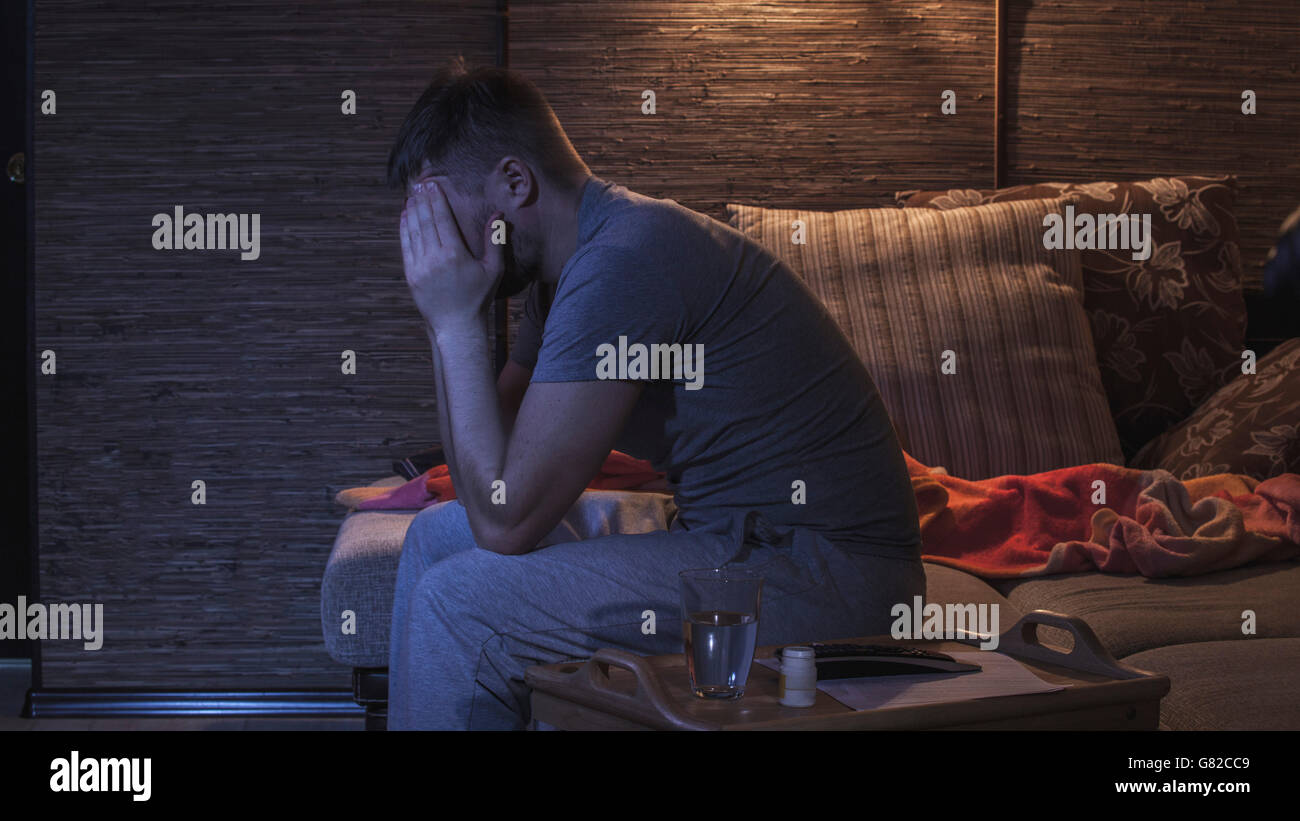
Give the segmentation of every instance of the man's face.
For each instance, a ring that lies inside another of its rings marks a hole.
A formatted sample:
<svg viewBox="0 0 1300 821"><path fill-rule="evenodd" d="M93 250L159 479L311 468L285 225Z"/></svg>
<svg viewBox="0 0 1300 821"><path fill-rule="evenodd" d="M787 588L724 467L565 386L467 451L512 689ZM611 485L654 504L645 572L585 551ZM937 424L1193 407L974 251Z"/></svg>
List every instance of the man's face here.
<svg viewBox="0 0 1300 821"><path fill-rule="evenodd" d="M508 209L497 207L478 192L464 194L457 189L449 177L429 173L426 166L425 172L416 177L408 187L408 193L413 193L426 187L429 182L436 182L450 205L460 236L454 240L461 241L475 258L481 259L485 251L487 225L491 215L500 209L506 222L507 242L504 249L505 270L497 290L497 298L513 297L541 275L541 258L540 245L530 234L515 223Z"/></svg>

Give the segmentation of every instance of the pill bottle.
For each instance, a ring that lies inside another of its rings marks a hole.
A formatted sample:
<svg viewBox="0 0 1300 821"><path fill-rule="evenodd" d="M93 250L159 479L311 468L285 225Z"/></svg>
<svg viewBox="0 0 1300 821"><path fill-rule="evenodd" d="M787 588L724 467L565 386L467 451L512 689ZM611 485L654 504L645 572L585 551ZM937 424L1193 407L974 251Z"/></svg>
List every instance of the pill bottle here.
<svg viewBox="0 0 1300 821"><path fill-rule="evenodd" d="M809 707L814 705L816 698L816 684L817 678L814 649L806 646L792 646L783 648L781 659L781 668L779 684L779 700L782 705L794 707Z"/></svg>

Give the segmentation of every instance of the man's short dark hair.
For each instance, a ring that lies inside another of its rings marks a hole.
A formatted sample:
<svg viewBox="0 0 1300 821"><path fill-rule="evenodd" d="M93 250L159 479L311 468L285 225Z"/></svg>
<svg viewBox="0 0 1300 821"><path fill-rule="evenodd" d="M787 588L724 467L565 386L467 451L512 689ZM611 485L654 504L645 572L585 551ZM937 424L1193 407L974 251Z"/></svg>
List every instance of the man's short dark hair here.
<svg viewBox="0 0 1300 821"><path fill-rule="evenodd" d="M516 71L498 67L482 67L467 71L462 57L456 57L439 70L403 122L388 160L387 184L405 190L409 182L418 177L427 160L435 175L449 176L458 189L467 194L508 154L526 159L534 171L556 184L564 184L580 173L591 173L568 139L543 93L530 81Z"/></svg>

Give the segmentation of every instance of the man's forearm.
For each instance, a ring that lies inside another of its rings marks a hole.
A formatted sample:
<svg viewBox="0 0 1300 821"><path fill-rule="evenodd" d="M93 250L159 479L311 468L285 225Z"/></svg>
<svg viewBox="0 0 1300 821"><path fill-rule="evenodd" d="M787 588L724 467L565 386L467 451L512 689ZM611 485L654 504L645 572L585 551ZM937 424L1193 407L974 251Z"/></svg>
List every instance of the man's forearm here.
<svg viewBox="0 0 1300 821"><path fill-rule="evenodd" d="M436 399L438 412L438 423L440 434L440 442L443 452L443 456L454 486L460 488L460 478L455 456L455 447L450 422L444 376L444 367L432 329L426 329L432 351Z"/></svg>
<svg viewBox="0 0 1300 821"><path fill-rule="evenodd" d="M439 398L443 436L453 444L448 460L458 495L466 509L470 523L480 541L498 536L507 524L507 504L493 504L494 493L499 491L508 495L509 488L495 488L493 484L504 476L507 441L491 360L491 353L485 319L445 325L431 334L441 377Z"/></svg>

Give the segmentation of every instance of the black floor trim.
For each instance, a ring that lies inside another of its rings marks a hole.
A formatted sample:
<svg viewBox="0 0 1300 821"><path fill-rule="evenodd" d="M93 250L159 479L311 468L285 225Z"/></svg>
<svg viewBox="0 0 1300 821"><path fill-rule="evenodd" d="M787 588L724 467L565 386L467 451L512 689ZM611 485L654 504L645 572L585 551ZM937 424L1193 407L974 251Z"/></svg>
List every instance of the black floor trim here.
<svg viewBox="0 0 1300 821"><path fill-rule="evenodd" d="M90 689L45 688L28 690L22 716L27 718L178 716L339 717L363 717L366 710L355 702L349 690L167 691L135 690L118 688Z"/></svg>

